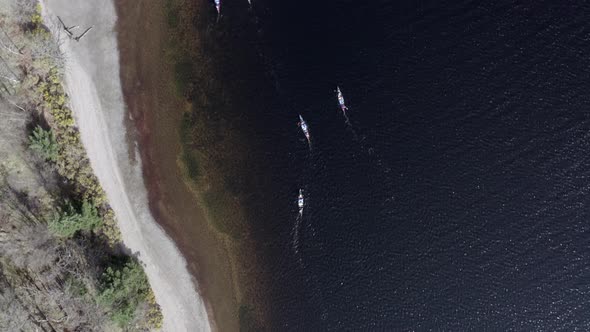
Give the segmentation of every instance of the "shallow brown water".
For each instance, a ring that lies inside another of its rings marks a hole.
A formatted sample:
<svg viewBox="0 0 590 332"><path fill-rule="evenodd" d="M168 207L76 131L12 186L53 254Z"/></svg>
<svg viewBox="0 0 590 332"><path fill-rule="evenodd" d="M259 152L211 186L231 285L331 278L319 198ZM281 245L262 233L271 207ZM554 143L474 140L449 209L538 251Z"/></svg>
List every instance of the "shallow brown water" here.
<svg viewBox="0 0 590 332"><path fill-rule="evenodd" d="M191 274L198 280L200 294L205 298L212 324L216 324L216 328L223 331L238 331L238 289L236 285L235 270L231 262L232 243L223 238L208 224L202 209L198 206L196 198L186 184L178 164L178 159L181 149L178 132L182 115L191 105L176 96L173 85L173 68L165 59L166 34L163 1L121 1L115 1L119 17L118 30L123 91L128 110L137 130L143 163L144 174L149 195L151 209L156 219L174 240L187 260Z"/></svg>

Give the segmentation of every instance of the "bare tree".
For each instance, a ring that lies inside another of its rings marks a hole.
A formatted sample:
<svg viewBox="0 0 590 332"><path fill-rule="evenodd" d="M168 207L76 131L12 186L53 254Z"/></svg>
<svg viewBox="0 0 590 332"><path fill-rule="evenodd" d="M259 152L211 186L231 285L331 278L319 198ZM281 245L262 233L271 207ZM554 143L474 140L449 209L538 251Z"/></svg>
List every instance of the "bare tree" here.
<svg viewBox="0 0 590 332"><path fill-rule="evenodd" d="M23 54L21 49L17 46L9 35L5 28L1 25L0 26L0 30L1 30L3 34L0 38L0 46L1 46L7 51L13 54L18 56L22 56ZM3 40L6 39L6 42Z"/></svg>

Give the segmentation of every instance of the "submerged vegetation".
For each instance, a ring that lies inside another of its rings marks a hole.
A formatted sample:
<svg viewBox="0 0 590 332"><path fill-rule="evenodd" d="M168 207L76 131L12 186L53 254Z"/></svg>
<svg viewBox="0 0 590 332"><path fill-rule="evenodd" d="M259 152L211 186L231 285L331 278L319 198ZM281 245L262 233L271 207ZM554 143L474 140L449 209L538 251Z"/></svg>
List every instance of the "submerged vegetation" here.
<svg viewBox="0 0 590 332"><path fill-rule="evenodd" d="M239 170L247 166L251 158L246 149L235 151L235 147L248 146L243 140L243 135L233 119L235 115L227 111L233 107L224 98L226 92L222 82L216 79L210 57L194 46L199 44L202 37L199 33L187 28L193 15L202 15L197 21L201 25L207 24L206 14L181 9L193 7L184 0L167 0L165 6L167 22L169 31L165 55L172 67L174 78L174 92L190 103L190 111L184 113L179 129L179 134L182 147L178 160L187 182L204 209L211 224L217 231L233 240L241 240L248 229L237 192L246 188L234 186L236 179L243 176ZM196 67L194 63L203 64ZM206 30L203 25L199 29Z"/></svg>
<svg viewBox="0 0 590 332"><path fill-rule="evenodd" d="M157 328L161 325L162 317L142 267L135 257L124 255L114 215L90 166L62 83L64 62L57 40L49 32L42 19L40 6L33 0L16 0L0 8L0 114L4 120L0 124L0 261L0 330L53 331L111 330L140 331Z"/></svg>
<svg viewBox="0 0 590 332"><path fill-rule="evenodd" d="M252 204L264 181L254 177L251 172L260 170L256 153L258 152L251 139L257 134L252 115L256 102L246 96L248 92L238 95L248 89L261 93L249 80L257 76L237 73L245 67L259 73L249 60L235 54L237 46L251 51L253 43L242 29L253 25L244 23L230 27L222 20L216 21L217 17L212 7L200 6L196 8L193 2L185 0L165 0L166 30L166 46L163 53L173 80L168 93L183 98L186 104L178 129L181 148L176 160L184 176L184 180L205 213L208 224L215 230L225 247L232 270L231 276L234 288L233 317L224 316L229 322L236 318L236 324L240 331L264 331L262 303L266 300L262 291L265 281L255 271L255 258L250 254L254 221L250 216ZM219 45L230 45L231 50L221 49ZM240 35L245 39L236 42L235 38ZM258 278L253 284L248 278ZM231 17L234 24L236 17ZM248 15L242 18L248 20Z"/></svg>

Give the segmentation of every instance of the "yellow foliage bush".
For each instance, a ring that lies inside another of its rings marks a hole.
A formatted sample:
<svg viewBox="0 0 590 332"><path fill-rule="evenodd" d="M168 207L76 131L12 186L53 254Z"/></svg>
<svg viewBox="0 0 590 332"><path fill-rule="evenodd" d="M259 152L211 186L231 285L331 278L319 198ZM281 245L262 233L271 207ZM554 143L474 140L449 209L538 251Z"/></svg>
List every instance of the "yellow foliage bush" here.
<svg viewBox="0 0 590 332"><path fill-rule="evenodd" d="M147 300L149 307L147 316L148 318L147 326L152 327L156 329L161 329L163 322L163 316L159 306L156 301L153 291L152 292L151 288L147 296Z"/></svg>
<svg viewBox="0 0 590 332"><path fill-rule="evenodd" d="M39 4L37 4L35 12L32 15L30 20L33 25L38 26L42 24L43 22L41 14L42 10L41 5Z"/></svg>

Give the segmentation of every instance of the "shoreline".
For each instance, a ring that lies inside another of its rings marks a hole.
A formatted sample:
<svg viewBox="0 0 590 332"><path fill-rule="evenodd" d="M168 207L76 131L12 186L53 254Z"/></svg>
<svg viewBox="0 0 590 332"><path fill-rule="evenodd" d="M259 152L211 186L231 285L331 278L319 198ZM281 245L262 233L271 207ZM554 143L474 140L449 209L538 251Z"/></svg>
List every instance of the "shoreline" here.
<svg viewBox="0 0 590 332"><path fill-rule="evenodd" d="M240 235L239 239L221 231L212 218L211 207L204 197L211 188L211 179L217 186L225 171L208 163L204 169L205 181L197 184L187 173L185 156L187 144L182 139L182 126L185 115L195 113L195 105L189 102L186 97L178 92L178 64L189 62L204 73L194 81L211 79L217 72L206 59L210 55L203 49L202 40L208 17L206 10L211 8L192 2L167 0L131 2L121 0L114 0L119 19L116 28L119 44L122 88L130 119L129 126L134 128L138 141L143 164L143 177L148 189L150 210L158 223L175 242L188 264L189 272L198 280L198 290L206 304L210 322L220 331L250 330L268 321L267 312L268 298L266 292L269 278L260 262L261 253L257 248L254 239L250 237L251 227L245 219L244 206L227 191L216 190L231 199L232 205L222 208L237 223L234 231ZM177 15L174 27L170 26L171 6L183 12ZM216 133L200 131L204 136L213 137ZM212 148L204 144L200 148L206 153ZM229 157L239 157L232 153Z"/></svg>
<svg viewBox="0 0 590 332"><path fill-rule="evenodd" d="M139 153L123 143L127 141L124 122L125 111L119 74L119 52L114 29L117 19L113 3L109 1L108 6L93 4L72 4L65 0L44 0L43 5L43 15L55 36L60 34L59 28L52 24L56 17L51 13L57 13L65 21L78 21L95 27L94 31L78 43L71 45L70 41L65 40L62 47L67 58L66 73L66 84L71 104L81 136L93 169L101 184L117 217L124 244L132 251L138 253L138 257L144 264L144 268L164 317L164 330L174 331L191 330L209 330L216 327L211 319L209 305L199 297L194 279L188 272L188 263L172 240L155 221L148 207L148 194L144 185L141 159L132 157Z"/></svg>
<svg viewBox="0 0 590 332"><path fill-rule="evenodd" d="M239 331L235 281L232 264L228 264L228 245L209 225L204 212L199 206L185 182L177 161L181 150L178 131L183 114L191 110L191 105L174 94L174 81L173 70L164 55L166 22L163 11L164 4L158 1L133 3L122 1L114 1L119 18L116 27L120 56L122 90L129 116L128 129L133 130L139 144L139 151L143 164L143 177L148 189L148 203L155 220L174 241L187 261L188 270L198 281L198 291L206 305L209 322L216 331Z"/></svg>

